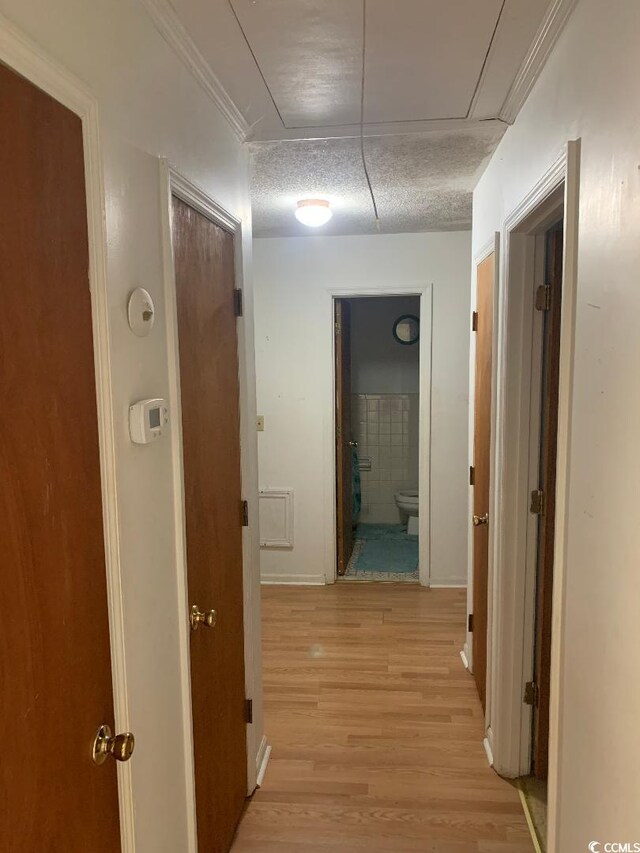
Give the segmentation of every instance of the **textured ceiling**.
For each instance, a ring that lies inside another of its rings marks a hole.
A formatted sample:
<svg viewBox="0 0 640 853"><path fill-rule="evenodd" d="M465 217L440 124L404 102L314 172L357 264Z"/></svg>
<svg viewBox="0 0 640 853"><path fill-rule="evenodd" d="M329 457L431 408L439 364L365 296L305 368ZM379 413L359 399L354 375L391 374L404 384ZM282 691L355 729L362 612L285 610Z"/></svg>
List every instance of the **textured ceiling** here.
<svg viewBox="0 0 640 853"><path fill-rule="evenodd" d="M376 233L377 229L363 173L359 140L355 138L251 143L253 228L256 237L309 236L312 232L327 235ZM502 129L492 126L484 130L446 132L417 135L371 137L365 140L368 166L380 215L380 230L384 233L467 229L471 227L471 195L477 179L502 133ZM297 202L301 197L327 197L335 213L329 224L315 231L298 223L293 214Z"/></svg>

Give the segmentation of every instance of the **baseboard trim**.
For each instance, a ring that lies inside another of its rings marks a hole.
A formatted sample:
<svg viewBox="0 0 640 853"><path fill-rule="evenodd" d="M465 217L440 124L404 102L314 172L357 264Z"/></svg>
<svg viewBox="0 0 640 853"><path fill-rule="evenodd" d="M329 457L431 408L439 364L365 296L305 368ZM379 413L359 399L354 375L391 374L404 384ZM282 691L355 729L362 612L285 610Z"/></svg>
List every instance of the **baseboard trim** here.
<svg viewBox="0 0 640 853"><path fill-rule="evenodd" d="M444 588L467 588L467 577L463 578L458 578L437 580L432 578L429 583L430 588L435 588L439 589Z"/></svg>
<svg viewBox="0 0 640 853"><path fill-rule="evenodd" d="M463 650L464 655L466 662L467 668L470 673L473 674L473 670L472 666L473 662L472 653L472 648L470 648L468 641L464 643Z"/></svg>
<svg viewBox="0 0 640 853"><path fill-rule="evenodd" d="M469 670L469 665L468 661L467 656L464 649L460 651L460 655L462 662L464 666L467 671Z"/></svg>
<svg viewBox="0 0 640 853"><path fill-rule="evenodd" d="M326 579L324 574L305 575L306 574L261 574L261 583L265 585L310 585L314 586L326 584Z"/></svg>
<svg viewBox="0 0 640 853"><path fill-rule="evenodd" d="M256 784L260 788L263 782L270 756L272 747L268 743L266 735L264 735L261 742L256 759L256 765L257 775Z"/></svg>
<svg viewBox="0 0 640 853"><path fill-rule="evenodd" d="M494 761L493 754L490 742L488 737L484 737L483 744L489 766L492 767L494 766Z"/></svg>

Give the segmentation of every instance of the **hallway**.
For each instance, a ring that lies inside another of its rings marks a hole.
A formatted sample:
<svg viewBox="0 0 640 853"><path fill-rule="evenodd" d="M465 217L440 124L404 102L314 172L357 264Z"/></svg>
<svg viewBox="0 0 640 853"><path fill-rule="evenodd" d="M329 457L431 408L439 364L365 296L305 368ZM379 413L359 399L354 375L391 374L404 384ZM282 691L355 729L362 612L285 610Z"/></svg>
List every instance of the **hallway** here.
<svg viewBox="0 0 640 853"><path fill-rule="evenodd" d="M464 636L466 590L431 590L406 584L338 584L325 587L263 586L263 640L266 731L273 750L262 788L255 793L240 826L232 853L318 853L372 851L439 853L529 853L533 848L516 789L489 769L482 744L483 724L474 682L462 665L459 654Z"/></svg>

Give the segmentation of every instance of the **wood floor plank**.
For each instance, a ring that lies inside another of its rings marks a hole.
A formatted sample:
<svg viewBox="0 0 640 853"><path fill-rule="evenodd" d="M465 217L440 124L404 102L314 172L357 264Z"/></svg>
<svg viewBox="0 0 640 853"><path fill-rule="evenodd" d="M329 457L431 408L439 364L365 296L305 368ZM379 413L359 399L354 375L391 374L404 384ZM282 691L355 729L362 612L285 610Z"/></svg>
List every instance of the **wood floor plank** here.
<svg viewBox="0 0 640 853"><path fill-rule="evenodd" d="M263 787L255 793L243 818L232 850L236 853L440 853L532 853L533 848L517 790L488 767L483 747L483 718L473 679L461 665L459 654L464 638L467 593L462 590L429 590L409 584L340 584L324 587L264 587L263 594L265 729L273 750Z"/></svg>

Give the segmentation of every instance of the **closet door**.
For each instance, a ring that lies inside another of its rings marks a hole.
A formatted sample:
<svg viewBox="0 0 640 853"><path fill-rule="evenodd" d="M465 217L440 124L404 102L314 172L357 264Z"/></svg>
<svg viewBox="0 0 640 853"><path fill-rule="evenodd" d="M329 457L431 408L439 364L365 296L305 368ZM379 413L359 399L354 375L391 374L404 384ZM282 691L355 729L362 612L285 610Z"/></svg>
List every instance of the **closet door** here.
<svg viewBox="0 0 640 853"><path fill-rule="evenodd" d="M477 267L477 312L475 318L476 340L474 460L474 479L473 551L474 567L473 598L473 670L483 710L486 704L488 581L490 473L492 368L494 259L493 253Z"/></svg>
<svg viewBox="0 0 640 853"><path fill-rule="evenodd" d="M336 387L335 422L336 448L337 564L337 575L345 575L353 549L352 486L351 411L351 321L350 302L345 299L335 299L335 365Z"/></svg>
<svg viewBox="0 0 640 853"><path fill-rule="evenodd" d="M226 853L229 849L246 800L247 776L244 655L242 529L238 350L235 306L234 237L178 198L174 198L172 224L174 248L178 323L183 442L188 586L192 625L190 648L198 837L199 850L208 853Z"/></svg>
<svg viewBox="0 0 640 853"><path fill-rule="evenodd" d="M116 763L110 755L99 767L92 759L93 741L103 723L114 729L114 719L92 325L82 124L75 114L0 63L0 401L0 665L0 849L5 853L60 851L66 853L112 853L120 849L120 839Z"/></svg>

